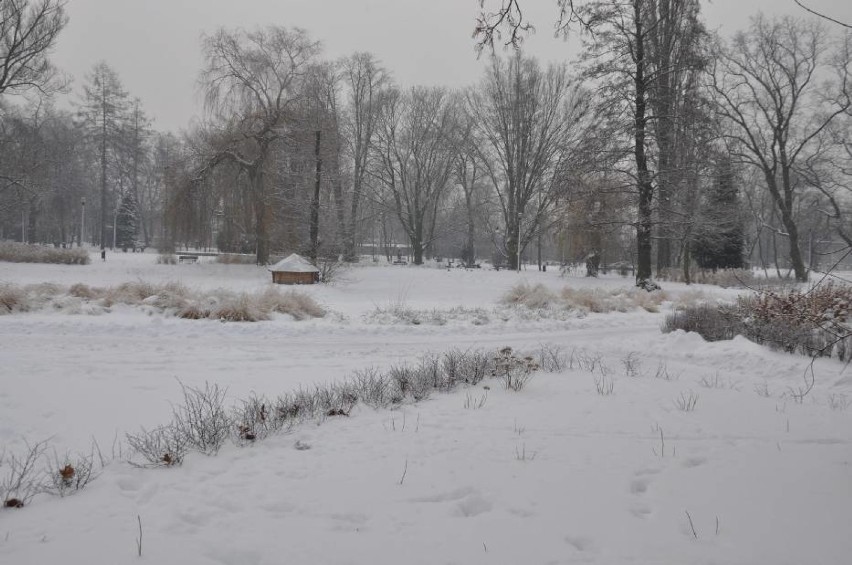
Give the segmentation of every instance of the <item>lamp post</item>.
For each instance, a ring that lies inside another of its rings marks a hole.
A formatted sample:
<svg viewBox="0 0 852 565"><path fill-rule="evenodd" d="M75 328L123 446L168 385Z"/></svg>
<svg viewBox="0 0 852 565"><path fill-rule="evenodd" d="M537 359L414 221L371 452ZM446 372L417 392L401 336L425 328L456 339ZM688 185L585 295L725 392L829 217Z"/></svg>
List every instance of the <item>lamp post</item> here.
<svg viewBox="0 0 852 565"><path fill-rule="evenodd" d="M80 233L80 237L78 243L78 247L81 247L83 243L85 227L85 214L86 198L81 196L81 218Z"/></svg>

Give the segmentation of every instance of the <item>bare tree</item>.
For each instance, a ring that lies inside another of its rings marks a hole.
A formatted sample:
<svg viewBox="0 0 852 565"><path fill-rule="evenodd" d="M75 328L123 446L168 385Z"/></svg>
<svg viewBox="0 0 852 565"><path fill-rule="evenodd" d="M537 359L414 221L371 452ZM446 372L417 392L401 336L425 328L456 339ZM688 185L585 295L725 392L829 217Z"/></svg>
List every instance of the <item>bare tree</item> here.
<svg viewBox="0 0 852 565"><path fill-rule="evenodd" d="M483 196L483 184L487 177L484 164L477 146L477 139L475 133L475 121L469 112L465 112L458 117L460 122L456 132L455 144L456 158L453 173L453 180L460 187L464 203L465 215L465 241L462 253L462 258L467 265L475 264L477 255L476 244L476 234L477 216Z"/></svg>
<svg viewBox="0 0 852 565"><path fill-rule="evenodd" d="M210 133L211 155L208 161L208 168L224 161L234 162L247 176L254 210L257 263L268 263L270 247L269 232L272 214L272 195L266 175L273 144L284 136L294 107L304 94L302 83L309 66L320 53L320 44L310 39L304 30L271 26L251 31L222 29L203 39L205 66L200 80L205 93L205 105L213 122L213 129Z"/></svg>
<svg viewBox="0 0 852 565"><path fill-rule="evenodd" d="M9 93L18 93L31 89L36 89L44 93L59 85L54 80L57 75L55 69L48 60L48 55L55 43L58 35L69 21L65 11L65 0L3 0L0 4L0 96Z"/></svg>
<svg viewBox="0 0 852 565"><path fill-rule="evenodd" d="M451 135L457 124L457 109L447 91L440 88L416 87L405 93L396 90L390 93L380 118L374 150L377 165L375 175L407 235L413 252L415 264L422 265L425 249L433 240L439 207L450 183L455 156Z"/></svg>
<svg viewBox="0 0 852 565"><path fill-rule="evenodd" d="M732 153L738 160L759 170L778 212L789 246L789 258L797 280L806 281L808 276L800 248L800 238L796 215L797 200L804 185L796 170L823 148L821 139L835 120L844 115L852 105L850 76L849 37L842 42L840 53L831 58L829 37L820 24L787 17L770 20L761 15L753 19L749 29L736 35L732 43L719 49L710 83L718 113L727 123L725 135ZM821 77L832 76L828 82L821 82Z"/></svg>
<svg viewBox="0 0 852 565"><path fill-rule="evenodd" d="M654 0L591 0L584 2L569 0L557 0L559 14L556 27L559 32L567 34L570 29L579 29L588 34L585 57L589 65L587 75L600 83L598 94L606 99L607 111L622 115L622 134L629 138L633 164L632 176L635 187L637 216L636 227L637 258L636 285L650 289L656 288L651 279L652 256L654 177L651 165L649 126L651 118L650 97L654 83L653 69L649 55L651 33L656 25L651 15L656 6ZM480 16L475 31L482 45L492 45L501 28L510 30L510 45L517 46L523 35L531 26L525 19L518 0L502 0L500 8L491 12L485 12Z"/></svg>
<svg viewBox="0 0 852 565"><path fill-rule="evenodd" d="M362 201L368 176L369 156L375 139L377 123L390 81L388 74L370 53L356 53L342 61L342 74L348 95L347 106L342 125L344 137L352 169L351 174L351 185L348 216L339 220L344 231L344 255L349 260L353 260L356 254L355 249Z"/></svg>
<svg viewBox="0 0 852 565"><path fill-rule="evenodd" d="M818 11L811 8L807 5L803 3L799 0L793 0L796 4L806 11L818 17L846 28L852 29L852 25L848 23L838 20L830 16Z"/></svg>
<svg viewBox="0 0 852 565"><path fill-rule="evenodd" d="M569 81L565 66L551 66L543 71L536 60L517 52L505 61L495 57L480 86L468 92L467 109L475 125L480 157L499 201L505 233L508 263L517 266L520 253L542 226L543 219L560 193L558 178L560 164L572 149L571 142L576 137L588 108L588 97L579 87L579 83Z"/></svg>

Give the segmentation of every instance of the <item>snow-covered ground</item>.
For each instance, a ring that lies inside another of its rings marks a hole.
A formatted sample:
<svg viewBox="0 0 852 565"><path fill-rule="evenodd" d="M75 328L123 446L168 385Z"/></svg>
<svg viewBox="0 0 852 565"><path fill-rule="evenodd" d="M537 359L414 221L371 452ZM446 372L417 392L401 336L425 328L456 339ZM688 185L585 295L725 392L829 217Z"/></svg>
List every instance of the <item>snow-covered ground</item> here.
<svg viewBox="0 0 852 565"><path fill-rule="evenodd" d="M770 351L741 339L711 344L690 333L662 334L659 328L665 314L640 311L547 319L501 318L494 310L500 297L517 282L542 283L556 292L565 286L629 287L631 281L612 274L596 280L527 270L521 273L364 265L349 271L340 284L300 287L334 313L326 319L296 322L285 316L257 324L185 320L124 305L98 316L46 311L0 316L0 444L12 453L48 436L57 451L86 448L94 437L106 452L123 433L167 422L184 384L225 386L233 402L254 392L272 396L306 386L343 380L356 369L414 362L421 354L454 348L495 350L505 345L530 350L545 343L603 358L614 394L598 395L593 373L577 368L554 374L539 373L522 392L505 391L494 381L391 411L358 406L349 417L307 424L249 447L227 446L216 458L192 454L180 468L145 470L115 461L84 491L63 499L41 496L21 510L0 510L0 563L137 563L138 515L143 526L143 562L200 564L355 563L603 563L843 564L852 556L852 406L844 410L844 397L852 401L852 373L831 359L815 362L816 386L800 405L787 394L801 385L809 360ZM265 269L235 264L155 265L155 254L115 254L86 266L0 264L0 282L116 285L126 281L179 282L190 287L256 291L271 285ZM373 312L400 306L421 309L480 308L490 313L486 323L450 319L445 325L379 323ZM702 286L706 298L732 299L736 292ZM699 397L694 411L680 410L677 400L690 394ZM672 283L663 285L672 299L695 291ZM483 385L491 387L481 408L468 407L487 393ZM672 380L654 377L664 365Z"/></svg>

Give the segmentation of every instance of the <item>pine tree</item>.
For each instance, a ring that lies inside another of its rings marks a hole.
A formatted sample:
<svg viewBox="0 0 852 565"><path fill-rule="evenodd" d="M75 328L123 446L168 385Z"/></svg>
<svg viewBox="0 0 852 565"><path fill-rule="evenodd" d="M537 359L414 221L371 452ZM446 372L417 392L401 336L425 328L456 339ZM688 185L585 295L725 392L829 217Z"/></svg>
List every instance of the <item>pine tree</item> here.
<svg viewBox="0 0 852 565"><path fill-rule="evenodd" d="M742 220L739 213L740 201L734 170L730 161L725 161L718 166L713 187L707 197L705 220L706 229L696 238L693 249L693 254L699 267L712 270L743 267L744 237Z"/></svg>
<svg viewBox="0 0 852 565"><path fill-rule="evenodd" d="M128 248L135 249L137 245L138 225L138 207L135 199L132 194L128 193L122 199L116 217L116 245L126 252Z"/></svg>

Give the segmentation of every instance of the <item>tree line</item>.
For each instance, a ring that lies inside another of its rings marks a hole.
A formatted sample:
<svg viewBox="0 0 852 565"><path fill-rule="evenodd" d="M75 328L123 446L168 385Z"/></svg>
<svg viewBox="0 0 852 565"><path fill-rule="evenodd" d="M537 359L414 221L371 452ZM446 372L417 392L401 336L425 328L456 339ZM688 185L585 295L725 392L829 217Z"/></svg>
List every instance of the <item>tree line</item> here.
<svg viewBox="0 0 852 565"><path fill-rule="evenodd" d="M474 30L487 68L467 89L400 85L374 55L359 52L333 61L324 57L321 44L303 29L269 26L248 30L220 29L204 37L198 85L204 96L204 116L179 135L154 132L140 102L125 91L115 70L99 62L78 88L73 110L58 110L53 103L56 93L71 88L46 57L67 20L61 0L11 0L0 7L0 237L47 243L91 242L103 246L209 247L254 255L260 265L282 251L354 261L369 253L394 258L404 251L417 265L430 257L454 257L469 265L482 258L516 269L524 257L568 263L588 259L634 267L637 285L654 288L653 275L679 269L688 281L692 265L712 269L752 265L807 281L808 271L852 248L848 215L852 166L850 66L852 39L844 27L807 18L754 16L746 29L726 39L705 29L698 0L556 1L556 31L581 37L581 55L572 63L543 65L523 52L523 40L533 27L525 20L521 0L503 0L482 8Z"/></svg>

